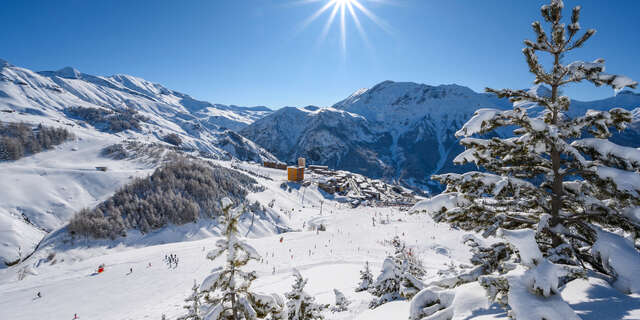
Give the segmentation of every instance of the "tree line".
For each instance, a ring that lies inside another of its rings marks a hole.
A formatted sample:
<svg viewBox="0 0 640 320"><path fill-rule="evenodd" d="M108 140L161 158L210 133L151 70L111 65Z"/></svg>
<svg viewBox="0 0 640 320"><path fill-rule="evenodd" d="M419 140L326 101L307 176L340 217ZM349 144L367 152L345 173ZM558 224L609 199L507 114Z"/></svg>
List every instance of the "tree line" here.
<svg viewBox="0 0 640 320"><path fill-rule="evenodd" d="M201 161L190 161L185 158L169 163L155 170L153 174L144 178L137 178L131 183L121 188L111 198L92 209L85 208L76 213L70 221L68 228L71 234L99 238L115 238L126 235L126 229L137 229L144 233L163 227L170 223L180 225L196 221L200 218L215 218L223 213L218 199L227 197L238 203L244 203L248 191L259 191L260 187L254 179L238 172Z"/></svg>
<svg viewBox="0 0 640 320"><path fill-rule="evenodd" d="M41 124L35 127L29 124L23 122L15 123L4 123L0 122L0 160L16 160L28 155L37 153L51 148L62 143L67 140L73 138L73 134L67 130L63 128L48 127Z"/></svg>

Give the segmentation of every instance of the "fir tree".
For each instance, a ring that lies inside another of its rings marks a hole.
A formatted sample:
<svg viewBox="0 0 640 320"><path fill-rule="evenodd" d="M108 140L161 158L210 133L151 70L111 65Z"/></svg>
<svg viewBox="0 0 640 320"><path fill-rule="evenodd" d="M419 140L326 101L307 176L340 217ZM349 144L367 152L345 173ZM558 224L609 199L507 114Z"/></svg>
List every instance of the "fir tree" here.
<svg viewBox="0 0 640 320"><path fill-rule="evenodd" d="M364 270L360 270L360 282L358 286L355 291L358 292L364 291L368 290L370 286L373 282L373 276L369 268L369 265L367 261L365 264Z"/></svg>
<svg viewBox="0 0 640 320"><path fill-rule="evenodd" d="M347 311L348 307L351 302L347 299L343 293L336 289L334 289L335 299L335 305L331 307L331 311L334 312L340 312Z"/></svg>
<svg viewBox="0 0 640 320"><path fill-rule="evenodd" d="M295 281L290 292L285 293L285 297L287 298L288 320L303 320L324 319L322 312L330 305L322 304L318 304L315 302L315 298L304 291L308 279L304 279L298 270L294 268L294 273Z"/></svg>
<svg viewBox="0 0 640 320"><path fill-rule="evenodd" d="M391 301L402 299L410 299L425 286L422 282L425 272L421 262L411 251L406 248L406 244L397 236L392 239L391 243L394 248L394 254L385 258L382 269L380 274L369 288L369 292L378 298L371 301L370 308L374 308Z"/></svg>
<svg viewBox="0 0 640 320"><path fill-rule="evenodd" d="M199 287L194 280L194 285L192 288L192 294L184 300L189 304L183 307L187 310L187 314L177 318L177 320L203 320L200 313L201 309L201 301L203 294L199 289Z"/></svg>
<svg viewBox="0 0 640 320"><path fill-rule="evenodd" d="M474 163L487 171L437 175L434 179L446 185L444 193L427 201L426 209L436 221L448 223L457 228L483 232L484 236L499 235L519 254L515 265L501 245L484 251L484 259L497 259L492 262L484 261L485 271L491 272L501 269L501 273L479 278L491 297L509 305L515 318L519 313L532 311L519 309L519 299L506 299L528 291L547 297L557 294L559 286L580 276L590 269L610 276L614 285L624 291L639 292L640 286L627 262L623 264L619 260L640 261L637 249L640 224L629 212L640 205L640 150L618 146L607 140L611 135L610 129L623 130L632 119L629 111L617 108L606 111L589 110L583 115L572 117L569 113L571 98L561 95L561 88L569 84L587 81L597 86L606 85L618 91L626 87L636 88L637 83L626 77L604 73L604 59L591 62L578 61L564 65L560 60L571 51L581 47L596 32L591 28L580 36L580 6L573 8L569 25L562 22L563 1L552 0L550 4L542 6L541 11L544 21L550 25L550 35L538 21L532 24L537 39L524 41L523 53L531 73L535 75L534 84L548 86L550 92L543 94L538 90L485 89L501 98L509 98L513 105L513 110L481 109L456 133L466 150L454 159L456 163ZM557 304L539 317L577 318L567 304L557 303L559 299L545 299ZM484 138L500 127L514 128L512 137ZM548 71L539 63L537 52L549 53L554 64ZM627 241L608 231L625 232L631 235L633 241ZM494 267L502 263L504 268Z"/></svg>
<svg viewBox="0 0 640 320"><path fill-rule="evenodd" d="M228 254L224 266L215 269L203 282L200 289L205 295L206 306L202 306L207 320L245 320L265 318L271 314L271 319L283 319L283 301L277 294L267 295L250 292L251 283L257 278L256 271L247 272L241 269L251 260L259 260L260 258L256 250L247 243L238 238L238 219L242 212L242 208L231 209L232 201L228 198L223 198L222 205L224 215L221 222L223 226L222 231L224 238L216 242L216 248L208 253L207 258L211 260L215 260L224 253Z"/></svg>

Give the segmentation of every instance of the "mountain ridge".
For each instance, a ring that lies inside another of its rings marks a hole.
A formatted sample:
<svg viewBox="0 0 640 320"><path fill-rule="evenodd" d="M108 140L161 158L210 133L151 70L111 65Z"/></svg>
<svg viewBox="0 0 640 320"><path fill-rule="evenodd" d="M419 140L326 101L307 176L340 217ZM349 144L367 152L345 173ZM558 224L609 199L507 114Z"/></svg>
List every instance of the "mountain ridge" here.
<svg viewBox="0 0 640 320"><path fill-rule="evenodd" d="M293 108L281 109L256 121L239 132L246 137L262 146L284 161L295 162L296 157L306 157L310 163L326 165L392 181L401 182L408 186L432 192L440 191L440 186L429 180L430 175L445 172L461 172L470 168L466 166L453 166L453 157L463 151L454 134L473 114L477 109L487 107L502 109L512 108L512 104L507 99L500 99L488 93L478 93L467 87L454 84L433 86L410 82L395 82L386 80L368 89L359 89L344 99L325 109L325 117L319 117L319 113L307 113L305 118L293 120L293 113L302 112ZM631 110L640 105L640 95L630 91L623 91L614 96L594 101L572 101L571 115L582 113L589 109L601 110L616 107L624 107ZM635 123L627 136L617 134L614 139L631 145L638 135ZM339 116L337 111L346 111L355 118L362 117L359 122ZM534 86L531 90L539 94L548 94L548 87ZM318 142L320 136L331 143L322 144ZM277 142L286 134L286 143ZM355 134L360 131L367 134ZM287 128L287 133L280 128Z"/></svg>

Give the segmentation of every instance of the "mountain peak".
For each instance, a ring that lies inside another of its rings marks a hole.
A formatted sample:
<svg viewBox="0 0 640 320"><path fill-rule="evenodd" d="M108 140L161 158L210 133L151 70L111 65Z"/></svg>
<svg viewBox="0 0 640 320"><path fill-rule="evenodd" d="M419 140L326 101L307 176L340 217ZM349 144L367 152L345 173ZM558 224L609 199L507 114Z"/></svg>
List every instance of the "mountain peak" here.
<svg viewBox="0 0 640 320"><path fill-rule="evenodd" d="M303 108L306 110L311 111L316 111L320 109L320 107L312 105L309 105Z"/></svg>
<svg viewBox="0 0 640 320"><path fill-rule="evenodd" d="M0 68L7 67L11 66L11 64L7 61L0 58Z"/></svg>
<svg viewBox="0 0 640 320"><path fill-rule="evenodd" d="M55 74L56 75L63 78L72 79L81 79L82 77L82 73L78 70L72 67L67 66L63 68L56 71Z"/></svg>

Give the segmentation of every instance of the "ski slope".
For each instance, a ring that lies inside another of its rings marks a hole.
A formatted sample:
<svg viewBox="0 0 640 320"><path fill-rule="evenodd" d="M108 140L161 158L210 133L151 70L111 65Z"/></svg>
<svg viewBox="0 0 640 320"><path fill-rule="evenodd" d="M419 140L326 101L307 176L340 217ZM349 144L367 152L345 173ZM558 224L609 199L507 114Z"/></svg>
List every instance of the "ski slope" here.
<svg viewBox="0 0 640 320"><path fill-rule="evenodd" d="M255 178L267 188L264 192L250 194L249 198L265 205L275 199L272 209L283 214L283 222L300 231L281 234L253 234L249 241L263 257L262 262L252 262L248 267L258 272L259 278L253 284L254 291L284 294L293 282L292 271L295 267L309 280L306 290L322 303L334 303L333 288L343 292L351 302L348 311L339 313L325 312L326 319L407 319L410 305L407 301L391 302L373 310L367 308L372 296L366 292L353 292L359 281L359 271L368 260L375 278L384 258L393 249L382 242L398 234L423 261L427 272L426 282L447 276L447 270L458 268L460 264L469 264L470 252L462 242L465 233L451 229L446 225L434 223L425 215L408 215L397 208L352 207L325 198L314 186L285 190L279 187L285 178L284 172L243 163L243 167L273 179ZM24 280L18 281L18 268L0 269L0 319L72 319L75 313L82 319L160 319L163 314L170 320L183 314L183 300L189 293L194 280L200 282L215 267L221 265L224 259L211 262L204 257L215 244L217 230L211 226L201 226L215 236L207 238L185 236L183 240L193 240L156 245L134 244L105 247L80 247L56 253L55 263L41 263ZM563 296L586 319L640 319L640 297L620 294L599 278L573 281L564 289ZM488 303L480 286L473 282L458 289L459 299L454 304L459 318L498 319L507 317L504 310ZM167 254L176 254L180 261L176 268L170 268L162 261ZM323 223L328 231L318 232L308 229ZM107 265L104 273L94 274L99 264ZM36 265L40 257L35 255L25 263ZM389 224L379 223L388 217ZM39 291L43 298L35 298ZM322 199L322 216L319 210ZM249 234L251 229L241 229Z"/></svg>
<svg viewBox="0 0 640 320"><path fill-rule="evenodd" d="M139 161L115 160L100 156L101 149L109 145L121 142L121 138L86 130L74 130L76 138L46 151L11 162L0 162L0 230L0 268L5 268L4 261L13 261L32 252L40 240L49 232L65 225L74 213L85 207L92 207L105 200L119 188L136 177L148 175L153 171L154 166ZM109 169L105 172L96 170L96 166L105 166Z"/></svg>

